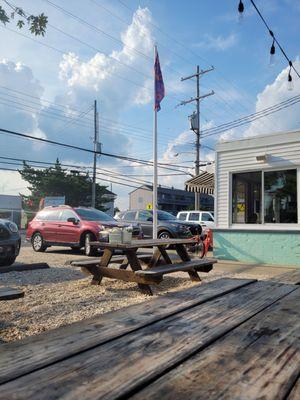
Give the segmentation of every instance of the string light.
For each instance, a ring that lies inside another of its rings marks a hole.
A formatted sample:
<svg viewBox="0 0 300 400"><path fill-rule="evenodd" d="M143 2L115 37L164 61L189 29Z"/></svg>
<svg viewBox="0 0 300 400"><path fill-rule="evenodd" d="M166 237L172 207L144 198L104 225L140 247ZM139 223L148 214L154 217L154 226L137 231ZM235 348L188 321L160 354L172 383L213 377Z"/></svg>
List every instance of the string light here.
<svg viewBox="0 0 300 400"><path fill-rule="evenodd" d="M238 18L240 22L242 21L243 17L244 8L244 4L243 4L242 0L240 0L238 6L239 17Z"/></svg>
<svg viewBox="0 0 300 400"><path fill-rule="evenodd" d="M281 52L289 64L288 83L288 90L293 90L293 81L291 73L292 68L297 75L300 79L300 75L296 68L293 66L292 62L287 55L284 49L280 44L278 40L275 36L273 32L270 28L268 24L260 11L254 1L255 0L250 0L251 3L255 9L264 24L268 30L273 40L272 39L272 44L270 50L270 65L274 65L275 51L276 53L275 42ZM241 17L244 11L244 5L242 1L240 0L239 4L238 5L238 10Z"/></svg>
<svg viewBox="0 0 300 400"><path fill-rule="evenodd" d="M275 50L276 52L275 45L275 40L273 32L270 29L269 32L271 36L273 39L272 44L270 50L270 65L274 65L275 61Z"/></svg>
<svg viewBox="0 0 300 400"><path fill-rule="evenodd" d="M292 67L292 63L293 62L289 61L289 65L290 67L288 75L288 90L291 90L289 91L293 90L293 82L291 72Z"/></svg>

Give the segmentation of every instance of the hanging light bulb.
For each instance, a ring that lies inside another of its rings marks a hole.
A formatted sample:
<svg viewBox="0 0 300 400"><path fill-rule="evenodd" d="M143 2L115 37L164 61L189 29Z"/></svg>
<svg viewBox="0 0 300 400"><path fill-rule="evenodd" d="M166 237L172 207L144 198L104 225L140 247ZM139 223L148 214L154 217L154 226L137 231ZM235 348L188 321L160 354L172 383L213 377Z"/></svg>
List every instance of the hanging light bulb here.
<svg viewBox="0 0 300 400"><path fill-rule="evenodd" d="M291 73L292 63L293 62L289 61L289 65L290 67L288 77L288 89L289 91L293 90L293 82Z"/></svg>
<svg viewBox="0 0 300 400"><path fill-rule="evenodd" d="M238 6L238 10L239 14L238 19L239 22L242 22L243 19L244 5L242 1L243 0L240 0Z"/></svg>
<svg viewBox="0 0 300 400"><path fill-rule="evenodd" d="M275 50L276 52L275 45L275 40L273 32L270 29L269 32L271 36L273 39L272 44L270 50L270 64L271 66L274 65L275 61Z"/></svg>

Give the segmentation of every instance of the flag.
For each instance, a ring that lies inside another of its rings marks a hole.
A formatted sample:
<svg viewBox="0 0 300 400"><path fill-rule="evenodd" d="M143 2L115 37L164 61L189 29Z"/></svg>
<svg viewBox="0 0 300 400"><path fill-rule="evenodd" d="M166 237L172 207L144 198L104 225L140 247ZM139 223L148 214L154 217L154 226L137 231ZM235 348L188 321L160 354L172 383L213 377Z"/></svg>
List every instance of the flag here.
<svg viewBox="0 0 300 400"><path fill-rule="evenodd" d="M163 79L161 71L158 53L156 51L155 63L154 67L155 79L155 104L154 108L157 112L161 109L160 104L165 95L165 91Z"/></svg>

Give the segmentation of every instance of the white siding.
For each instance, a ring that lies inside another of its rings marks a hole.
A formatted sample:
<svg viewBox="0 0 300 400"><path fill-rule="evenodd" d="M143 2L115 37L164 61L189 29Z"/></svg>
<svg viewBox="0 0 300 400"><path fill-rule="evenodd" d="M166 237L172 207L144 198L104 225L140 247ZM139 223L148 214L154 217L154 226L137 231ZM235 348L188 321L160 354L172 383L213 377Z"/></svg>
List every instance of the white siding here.
<svg viewBox="0 0 300 400"><path fill-rule="evenodd" d="M285 133L237 141L224 143L217 146L216 161L216 218L217 228L229 228L231 221L231 196L230 192L231 188L230 181L232 173L260 170L285 169L286 168L300 167L300 132ZM267 154L267 162L263 163L256 161L256 155Z"/></svg>

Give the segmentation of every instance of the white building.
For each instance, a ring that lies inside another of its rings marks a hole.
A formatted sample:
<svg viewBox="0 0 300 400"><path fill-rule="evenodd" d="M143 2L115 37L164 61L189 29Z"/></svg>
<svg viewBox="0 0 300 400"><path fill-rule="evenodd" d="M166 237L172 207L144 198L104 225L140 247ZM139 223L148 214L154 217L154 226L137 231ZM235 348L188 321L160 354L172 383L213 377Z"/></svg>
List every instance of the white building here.
<svg viewBox="0 0 300 400"><path fill-rule="evenodd" d="M217 144L216 151L215 208L214 254L217 258L258 263L283 265L300 266L300 132L289 132L234 141Z"/></svg>

